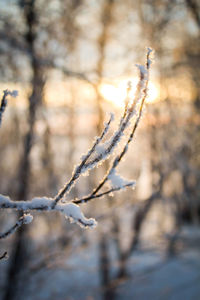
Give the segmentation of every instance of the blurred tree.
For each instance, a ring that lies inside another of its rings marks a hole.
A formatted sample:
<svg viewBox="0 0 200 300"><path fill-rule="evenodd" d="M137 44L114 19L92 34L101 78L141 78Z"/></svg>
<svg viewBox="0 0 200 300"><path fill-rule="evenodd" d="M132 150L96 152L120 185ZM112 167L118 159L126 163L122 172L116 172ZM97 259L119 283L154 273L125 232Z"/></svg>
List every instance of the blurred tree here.
<svg viewBox="0 0 200 300"><path fill-rule="evenodd" d="M38 112L42 111L45 87L55 70L62 72L64 77L76 77L90 84L96 93L96 101L92 105L98 111L97 132L102 128L103 115L107 107L98 88L106 77L129 76L132 72L132 62L141 58L144 46L149 45L156 49L156 78L160 85L159 102L148 106L149 113L145 119L148 125L144 129L143 139L148 143L149 154L142 147L137 159L133 162L131 156L126 172L132 163L138 175L141 163L147 159L150 171L151 194L142 201L130 192L126 197L127 208L121 200L120 212L112 212L106 234L100 232L99 253L99 267L101 279L102 294L105 299L116 298L118 283L128 275L129 259L138 246L149 215L161 203L164 212L159 229L161 234L165 234L164 222L169 216L168 206L172 212L174 225L166 251L170 254L176 254L176 244L181 229L185 222L198 223L200 218L199 189L200 176L199 171L199 110L200 106L199 73L199 5L197 1L166 1L162 0L124 1L63 1L26 0L18 2L14 0L9 8L5 1L0 20L0 56L1 80L5 82L9 81L30 83L29 116L25 134L21 119L16 123L24 135L24 149L20 156L17 188L11 189L15 199L26 199L32 192L30 182L33 161L30 156L38 134L35 129L36 122L39 117ZM49 184L53 190L59 179L55 180L54 173L56 149L50 147L52 140L51 123L46 120L45 124L42 163L50 175ZM76 97L76 91L80 87L78 81L73 91L69 108L68 132L70 140L68 166L75 155L75 136L80 127L74 128L76 108L80 96ZM14 289L19 279L18 273L25 263L25 256L17 262L12 261L7 289L7 299L14 297ZM67 235L64 225L64 233L56 233L60 237L57 244L58 248L70 251L73 237ZM55 222L49 232L48 249L52 250L53 238L56 228ZM114 267L111 248L115 250L117 263ZM41 257L39 269L48 259L44 249L44 262ZM125 224L121 215L127 215L127 211L131 216ZM127 232L127 247L124 246L123 232ZM26 234L17 232L16 239ZM109 204L117 203L118 199L114 198ZM19 248L25 247L19 238ZM92 179L92 186L96 180L96 174ZM73 195L78 195L79 191L75 190ZM146 186L141 181L142 189ZM8 285L14 287L9 290ZM95 205L98 212L98 205Z"/></svg>

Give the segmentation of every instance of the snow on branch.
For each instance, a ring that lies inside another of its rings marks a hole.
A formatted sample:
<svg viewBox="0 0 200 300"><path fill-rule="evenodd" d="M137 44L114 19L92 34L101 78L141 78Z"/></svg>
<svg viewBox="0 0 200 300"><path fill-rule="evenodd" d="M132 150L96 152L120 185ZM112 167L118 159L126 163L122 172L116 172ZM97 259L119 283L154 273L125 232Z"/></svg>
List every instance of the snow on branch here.
<svg viewBox="0 0 200 300"><path fill-rule="evenodd" d="M100 136L96 137L91 147L85 155L81 157L81 161L75 168L70 179L63 187L54 198L49 198L45 197L35 198L29 201L13 201L8 197L0 195L0 209L9 209L22 211L24 215L6 232L0 235L0 238L4 238L15 232L15 230L24 224L30 223L32 220L32 216L28 213L31 211L55 211L59 212L72 222L78 224L82 227L89 228L95 227L97 223L93 218L86 218L77 204L85 203L93 199L97 199L128 187L134 188L136 183L135 181L130 181L123 178L117 173L116 169L128 150L129 146L133 139L137 128L142 116L142 111L147 94L149 77L149 71L152 60L150 56L153 49L147 48L146 66L136 65L139 71L139 80L134 98L126 101L123 114L116 129L109 139L106 139L107 134L110 130L111 124L114 118L112 114L104 127ZM128 134L128 138L123 147L114 156L107 173L104 176L97 186L90 194L79 199L72 199L67 203L64 198L70 191L74 185L82 175L96 167L111 156L118 145L122 144L120 142L126 131ZM5 90L1 101L0 112L0 126L1 124L1 119L7 103L6 97L9 95L13 96L17 96L17 92ZM104 186L106 182L110 183L109 189L100 191ZM130 83L127 90L131 88Z"/></svg>
<svg viewBox="0 0 200 300"><path fill-rule="evenodd" d="M68 183L61 189L54 199L52 206L54 208L58 201L62 199L65 194L69 192L77 179L86 172L89 168L86 167L86 164L88 160L104 137L108 131L110 127L110 125L114 118L114 115L112 114L111 113L109 121L105 124L104 128L100 137L97 137L93 144L93 145L86 155L82 156L82 160L78 166L76 167L72 176Z"/></svg>
<svg viewBox="0 0 200 300"><path fill-rule="evenodd" d="M8 230L2 234L0 234L0 239L6 238L7 237L12 234L20 227L24 224L28 224L32 222L33 218L33 216L29 214L25 214L16 222L17 223Z"/></svg>
<svg viewBox="0 0 200 300"><path fill-rule="evenodd" d="M124 134L125 130L129 128L131 124L131 119L138 114L137 107L140 103L139 112L139 116L134 124L134 133L141 117L142 108L147 95L147 88L149 77L149 69L151 62L150 55L152 51L149 47L147 50L147 59L146 66L136 65L140 72L140 77L138 82L135 96L128 109L126 104L125 108L124 113L119 123L118 129L114 133L111 138L102 145L102 140L104 136L104 131L108 132L111 121L111 118L103 130L102 136L98 137L92 147L88 152L83 158L80 164L76 167L74 172L70 180L58 194L55 198L53 206L54 206L61 200L64 195L70 191L73 185L77 179L87 171L93 169L103 162L104 160L108 159L113 152L116 147L119 143L121 139ZM123 157L126 152L129 144L132 139L132 136L131 139L126 145L122 155ZM96 155L93 159L88 160L95 151ZM110 173L108 173L105 181L101 187L102 187L107 180ZM116 165L112 167L116 168ZM100 189L98 189L95 193Z"/></svg>
<svg viewBox="0 0 200 300"><path fill-rule="evenodd" d="M93 218L87 219L83 214L79 206L71 202L69 203L65 203L57 204L56 207L53 207L52 204L54 200L51 198L44 197L38 198L34 198L29 201L14 201L10 200L10 198L6 196L0 195L0 209L12 209L25 212L34 211L57 211L61 213L68 219L73 223L77 223L82 227L91 227L91 228L96 226L96 222ZM18 222L9 230L13 232L7 234L1 235L3 238L14 232L15 230L23 224L27 224L32 221L32 217L29 213L20 218Z"/></svg>
<svg viewBox="0 0 200 300"><path fill-rule="evenodd" d="M117 174L115 169L113 168L111 172L110 172L108 176L108 180L110 181L110 184L112 188L118 188L122 189L127 185L135 187L136 183L135 181L129 181L123 178L118 174Z"/></svg>

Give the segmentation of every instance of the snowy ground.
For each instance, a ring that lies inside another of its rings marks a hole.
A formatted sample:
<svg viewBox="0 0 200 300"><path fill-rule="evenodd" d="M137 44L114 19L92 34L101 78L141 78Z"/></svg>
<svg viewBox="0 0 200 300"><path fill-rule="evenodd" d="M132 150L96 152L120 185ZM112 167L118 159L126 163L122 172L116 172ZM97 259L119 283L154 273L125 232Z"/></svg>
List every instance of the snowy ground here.
<svg viewBox="0 0 200 300"><path fill-rule="evenodd" d="M129 271L130 277L119 283L116 292L116 300L130 299L143 300L149 299L150 300L196 300L200 299L200 259L199 238L199 234L195 234L191 239L184 241L184 250L180 250L177 256L166 258L161 250L141 250L134 253L129 262ZM27 289L23 299L38 300L50 299L63 300L71 299L78 300L83 300L102 299L102 291L100 287L98 264L97 248L91 247L84 250L78 255L72 256L69 261L57 270L53 270L49 269L45 275L42 271L36 276L33 275L31 285ZM193 243L195 239L197 243Z"/></svg>
<svg viewBox="0 0 200 300"><path fill-rule="evenodd" d="M133 253L128 263L128 271L129 277L117 282L116 296L115 300L200 300L200 231L199 226L187 227L181 229L177 242L177 251L175 256L169 257L166 256L166 248L164 244L156 244L155 241L143 237L141 245L139 249ZM31 276L25 276L23 280L20 292L20 297L16 300L102 300L102 289L100 283L98 250L98 238L93 238L97 235L97 231L90 231L91 235L86 244L78 246L76 251L69 256L59 261L58 267L52 266L53 258L48 267L42 267L38 270L32 270ZM6 262L2 262L0 266L0 300L2 299L3 293L3 281L5 272ZM117 262L112 254L113 259L112 264L112 275L115 275L115 266ZM111 254L113 253L111 248Z"/></svg>
<svg viewBox="0 0 200 300"><path fill-rule="evenodd" d="M200 256L199 252L193 251L189 251L186 253L178 257L164 261L156 262L149 266L144 267L140 272L136 272L132 279L126 282L120 286L118 295L119 295L117 299L137 299L144 300L148 299L157 300L161 299L180 300L195 300L200 299ZM152 260L148 258L148 262ZM140 259L143 259L142 254ZM153 258L156 254L152 255Z"/></svg>

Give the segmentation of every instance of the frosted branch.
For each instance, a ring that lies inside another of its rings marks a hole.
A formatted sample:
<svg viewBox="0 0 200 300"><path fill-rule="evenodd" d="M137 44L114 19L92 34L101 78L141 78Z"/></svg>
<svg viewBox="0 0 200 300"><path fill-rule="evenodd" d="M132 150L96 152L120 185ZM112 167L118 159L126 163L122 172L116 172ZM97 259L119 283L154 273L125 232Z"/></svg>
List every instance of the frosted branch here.
<svg viewBox="0 0 200 300"><path fill-rule="evenodd" d="M55 197L52 205L53 209L57 203L58 203L60 199L62 199L65 194L69 192L72 187L77 179L86 172L89 168L88 168L86 163L91 156L94 152L96 148L103 139L110 127L110 125L114 118L113 114L112 113L109 120L105 125L101 135L98 137L96 139L91 148L87 153L86 155L82 157L82 160L78 166L76 167L72 176L68 183L63 187Z"/></svg>
<svg viewBox="0 0 200 300"><path fill-rule="evenodd" d="M128 182L123 185L116 187L111 188L101 193L96 194L92 194L88 196L84 197L80 199L77 199L73 200L73 203L77 204L81 204L86 203L91 200L99 198L101 198L106 195L113 194L113 193L124 189L128 187L130 187L134 188L136 184L136 182L134 181L130 181Z"/></svg>
<svg viewBox="0 0 200 300"><path fill-rule="evenodd" d="M27 224L31 223L33 218L32 215L28 214L26 214L21 217L20 218L16 223L15 225L10 228L10 229L5 232L1 234L0 235L0 239L3 239L14 233L18 228L25 224Z"/></svg>
<svg viewBox="0 0 200 300"><path fill-rule="evenodd" d="M137 115L131 131L129 135L128 139L121 152L114 159L107 173L99 184L93 192L88 196L89 200L86 201L88 201L95 198L95 196L99 190L103 187L106 182L110 179L111 175L116 174L115 171L116 168L121 161L123 157L127 152L130 144L133 139L140 120L142 115L142 112L145 100L147 96L147 90L149 78L149 72L150 66L152 62L150 56L153 50L151 48L147 48L146 69L145 67L140 65L136 65L138 68L140 72L140 79L137 85L136 93L133 101L131 106L128 111L127 107L127 103L125 109L124 114L120 122L120 124L122 124L127 121L125 120L130 117L133 112L136 105L139 101L140 100L141 101ZM112 178L114 178L113 175Z"/></svg>
<svg viewBox="0 0 200 300"><path fill-rule="evenodd" d="M51 198L41 197L43 198L34 198L29 201L13 201L8 197L0 195L0 209L14 209L20 211L26 212L33 211L57 211L61 213L68 219L72 222L78 224L82 227L90 227L92 228L96 226L96 222L93 218L87 219L83 214L79 206L71 202L70 203L58 204L53 208L52 204L54 200ZM19 220L9 231L9 233L4 234L2 238L7 236L15 231L19 227L24 224L30 223L32 220L32 216L28 214L19 219Z"/></svg>

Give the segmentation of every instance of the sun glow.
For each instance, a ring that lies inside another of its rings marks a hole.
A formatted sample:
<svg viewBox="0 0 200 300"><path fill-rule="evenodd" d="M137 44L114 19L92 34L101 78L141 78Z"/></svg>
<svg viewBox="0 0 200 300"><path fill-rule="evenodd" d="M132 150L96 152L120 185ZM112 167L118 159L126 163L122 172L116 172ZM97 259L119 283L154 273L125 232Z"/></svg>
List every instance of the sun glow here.
<svg viewBox="0 0 200 300"><path fill-rule="evenodd" d="M104 99L110 102L111 102L117 106L122 107L124 106L124 102L127 96L127 88L128 82L131 82L131 86L132 86L131 90L129 94L129 97L134 97L134 94L136 90L136 86L138 81L137 79L122 79L112 84L110 83L102 83L99 88L100 92ZM148 89L147 103L152 103L157 101L158 100L159 92L158 88L155 83L149 82Z"/></svg>

